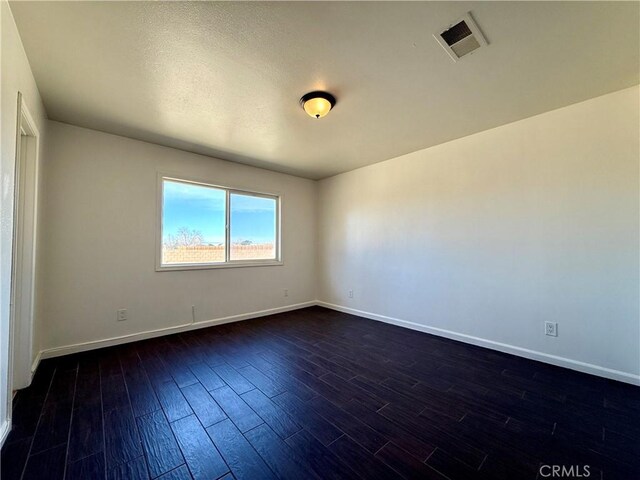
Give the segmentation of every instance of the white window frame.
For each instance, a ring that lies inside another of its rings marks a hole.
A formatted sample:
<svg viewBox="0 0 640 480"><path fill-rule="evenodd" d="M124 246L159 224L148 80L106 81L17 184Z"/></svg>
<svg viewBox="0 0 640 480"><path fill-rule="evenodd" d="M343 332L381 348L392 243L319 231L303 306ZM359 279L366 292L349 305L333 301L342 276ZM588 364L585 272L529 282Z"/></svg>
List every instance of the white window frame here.
<svg viewBox="0 0 640 480"><path fill-rule="evenodd" d="M278 266L284 264L282 257L281 224L282 195L278 193L257 192L253 190L220 185L213 182L205 181L199 179L187 178L181 175L158 173L157 180L157 222L156 245L156 271L177 271L246 267L269 266ZM169 181L215 188L225 191L225 261L214 263L197 263L163 264L162 259L163 235L163 206L164 195L163 190L165 181ZM276 215L275 242L276 258L260 260L230 260L231 246L231 223L230 198L232 194L238 194L272 199L276 200Z"/></svg>

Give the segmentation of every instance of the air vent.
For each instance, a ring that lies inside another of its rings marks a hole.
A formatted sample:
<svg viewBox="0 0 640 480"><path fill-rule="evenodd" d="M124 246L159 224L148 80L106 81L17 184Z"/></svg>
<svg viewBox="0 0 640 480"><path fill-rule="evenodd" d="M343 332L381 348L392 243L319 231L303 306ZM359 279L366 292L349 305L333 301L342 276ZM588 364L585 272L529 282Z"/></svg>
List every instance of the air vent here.
<svg viewBox="0 0 640 480"><path fill-rule="evenodd" d="M434 35L434 37L454 61L458 61L462 57L471 53L483 46L487 46L487 42L480 30L473 20L469 12L465 16Z"/></svg>

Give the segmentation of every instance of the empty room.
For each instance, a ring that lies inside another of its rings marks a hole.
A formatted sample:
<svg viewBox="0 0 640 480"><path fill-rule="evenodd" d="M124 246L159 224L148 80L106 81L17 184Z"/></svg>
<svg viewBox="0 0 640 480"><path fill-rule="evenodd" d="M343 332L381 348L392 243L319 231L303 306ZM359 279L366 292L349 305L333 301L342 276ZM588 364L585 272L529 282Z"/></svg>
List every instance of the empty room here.
<svg viewBox="0 0 640 480"><path fill-rule="evenodd" d="M0 1L1 48L0 145L0 480L243 480L424 479L447 480L640 479L640 2L490 2Z"/></svg>

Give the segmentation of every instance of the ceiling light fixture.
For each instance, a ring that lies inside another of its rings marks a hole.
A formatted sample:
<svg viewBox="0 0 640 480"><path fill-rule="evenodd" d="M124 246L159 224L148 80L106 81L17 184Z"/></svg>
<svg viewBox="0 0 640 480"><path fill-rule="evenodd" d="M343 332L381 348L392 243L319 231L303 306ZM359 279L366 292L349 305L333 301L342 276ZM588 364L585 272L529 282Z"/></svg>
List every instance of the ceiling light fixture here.
<svg viewBox="0 0 640 480"><path fill-rule="evenodd" d="M299 100L302 107L309 116L316 118L321 118L327 115L336 103L336 100L334 96L327 92L319 91L315 91L306 94Z"/></svg>

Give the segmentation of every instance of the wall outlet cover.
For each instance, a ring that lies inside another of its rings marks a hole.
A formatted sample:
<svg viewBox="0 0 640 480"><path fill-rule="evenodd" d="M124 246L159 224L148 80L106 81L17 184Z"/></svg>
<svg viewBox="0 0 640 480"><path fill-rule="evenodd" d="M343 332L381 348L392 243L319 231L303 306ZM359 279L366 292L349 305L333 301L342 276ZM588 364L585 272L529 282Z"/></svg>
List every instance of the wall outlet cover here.
<svg viewBox="0 0 640 480"><path fill-rule="evenodd" d="M558 326L557 322L550 322L546 321L545 324L545 334L548 336L558 337Z"/></svg>

